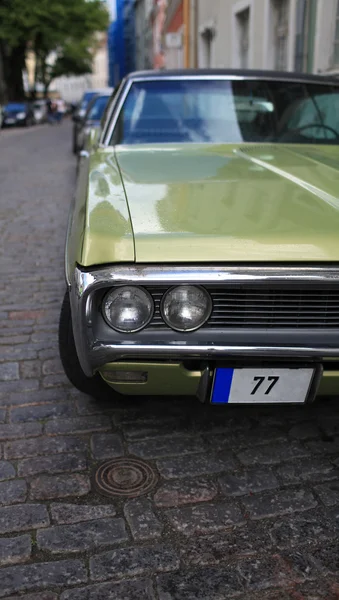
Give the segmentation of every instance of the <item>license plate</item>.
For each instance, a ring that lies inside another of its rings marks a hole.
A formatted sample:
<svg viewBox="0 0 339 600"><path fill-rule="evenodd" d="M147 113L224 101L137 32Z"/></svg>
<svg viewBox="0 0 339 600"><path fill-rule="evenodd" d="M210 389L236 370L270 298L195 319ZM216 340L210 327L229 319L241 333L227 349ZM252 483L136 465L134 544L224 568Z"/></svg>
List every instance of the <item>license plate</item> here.
<svg viewBox="0 0 339 600"><path fill-rule="evenodd" d="M314 368L306 368L217 368L215 374L211 400L211 404L223 404L227 403L242 404L268 404L291 403L304 403L307 399L314 375Z"/></svg>
<svg viewBox="0 0 339 600"><path fill-rule="evenodd" d="M15 119L11 118L7 118L9 119L5 119L5 123L8 124L14 124L16 122Z"/></svg>

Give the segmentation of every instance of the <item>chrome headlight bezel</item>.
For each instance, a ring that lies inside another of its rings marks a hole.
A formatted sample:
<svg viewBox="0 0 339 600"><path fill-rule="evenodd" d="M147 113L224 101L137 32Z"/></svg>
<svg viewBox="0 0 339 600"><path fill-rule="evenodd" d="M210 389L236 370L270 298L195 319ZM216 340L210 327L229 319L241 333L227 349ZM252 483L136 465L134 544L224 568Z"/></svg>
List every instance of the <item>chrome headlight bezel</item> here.
<svg viewBox="0 0 339 600"><path fill-rule="evenodd" d="M126 334L135 333L140 331L144 329L149 324L153 317L155 308L154 305L154 301L150 293L144 287L132 284L130 285L121 285L115 286L106 291L103 297L101 307L101 312L104 319L108 326L112 329L120 333ZM107 317L105 305L109 296L115 292L118 292L127 288L132 288L141 291L146 297L150 304L150 308L148 317L143 324L139 327L132 329L123 329L113 324L111 320Z"/></svg>
<svg viewBox="0 0 339 600"><path fill-rule="evenodd" d="M212 299L209 293L206 288L200 285L190 284L183 284L179 285L173 286L166 291L161 299L160 308L161 317L168 327L175 331L182 333L186 333L198 330L208 321L212 312L213 306ZM202 291L207 301L207 305L204 317L196 326L188 328L180 328L173 325L170 321L165 315L164 309L164 305L168 296L176 290L182 289L183 288L192 288Z"/></svg>

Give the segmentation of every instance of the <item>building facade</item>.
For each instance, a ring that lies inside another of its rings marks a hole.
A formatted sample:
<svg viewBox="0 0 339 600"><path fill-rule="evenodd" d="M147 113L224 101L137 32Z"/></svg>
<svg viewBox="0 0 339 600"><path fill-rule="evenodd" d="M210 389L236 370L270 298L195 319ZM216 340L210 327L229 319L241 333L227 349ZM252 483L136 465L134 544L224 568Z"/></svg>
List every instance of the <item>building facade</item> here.
<svg viewBox="0 0 339 600"><path fill-rule="evenodd" d="M197 67L202 68L234 68L271 69L283 71L297 71L339 75L339 0L169 0L164 30L165 62L167 68Z"/></svg>

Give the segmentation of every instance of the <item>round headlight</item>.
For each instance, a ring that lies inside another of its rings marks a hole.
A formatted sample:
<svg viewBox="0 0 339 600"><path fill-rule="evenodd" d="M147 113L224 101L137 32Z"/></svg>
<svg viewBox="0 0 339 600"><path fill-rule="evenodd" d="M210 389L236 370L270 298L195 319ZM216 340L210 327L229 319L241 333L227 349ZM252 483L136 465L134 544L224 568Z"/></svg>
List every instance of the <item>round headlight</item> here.
<svg viewBox="0 0 339 600"><path fill-rule="evenodd" d="M122 286L109 291L106 295L103 302L103 314L106 321L111 327L120 332L129 333L135 332L140 330L148 324L152 318L154 309L154 305L151 295L144 289L133 286Z"/></svg>
<svg viewBox="0 0 339 600"><path fill-rule="evenodd" d="M163 320L173 329L179 331L192 331L202 326L210 316L212 308L212 302L209 294L204 288L196 286L187 285L183 285L171 289L165 294L162 300L161 309Z"/></svg>

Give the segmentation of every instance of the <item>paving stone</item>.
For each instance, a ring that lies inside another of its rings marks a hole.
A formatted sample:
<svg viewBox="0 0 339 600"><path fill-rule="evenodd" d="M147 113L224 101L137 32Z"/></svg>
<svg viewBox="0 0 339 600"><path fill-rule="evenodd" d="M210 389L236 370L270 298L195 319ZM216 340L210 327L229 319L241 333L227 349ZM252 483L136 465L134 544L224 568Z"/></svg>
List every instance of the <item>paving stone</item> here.
<svg viewBox="0 0 339 600"><path fill-rule="evenodd" d="M284 514L308 510L317 506L317 502L312 493L308 491L302 490L292 491L286 490L273 493L256 495L251 497L244 497L242 501L249 516L254 519L258 519L266 517L272 517Z"/></svg>
<svg viewBox="0 0 339 600"><path fill-rule="evenodd" d="M67 393L63 390L58 388L54 389L48 389L32 390L28 392L12 392L6 395L6 397L0 400L0 404L12 407L15 406L21 406L33 404L46 403L54 403L67 400Z"/></svg>
<svg viewBox="0 0 339 600"><path fill-rule="evenodd" d="M189 428L189 425L186 419L174 418L172 416L169 418L159 416L159 417L154 416L152 422L149 418L144 421L134 423L130 423L123 426L124 436L127 441L145 440L159 437L161 435L172 435L185 434Z"/></svg>
<svg viewBox="0 0 339 600"><path fill-rule="evenodd" d="M238 459L246 466L249 466L257 464L276 464L308 455L309 453L304 447L295 442L291 442L287 444L282 443L269 445L244 451L237 454Z"/></svg>
<svg viewBox="0 0 339 600"><path fill-rule="evenodd" d="M328 479L334 479L339 477L339 469L334 467L329 461L323 458L312 457L310 458L305 458L285 464L277 468L277 474L284 485L298 484L302 482L315 480L316 482Z"/></svg>
<svg viewBox="0 0 339 600"><path fill-rule="evenodd" d="M19 364L16 362L6 362L8 363L4 363L0 364L0 381L11 381L18 380L19 378Z"/></svg>
<svg viewBox="0 0 339 600"><path fill-rule="evenodd" d="M80 392L77 393L80 395L74 396L75 400L77 411L80 416L86 416L96 414L102 414L104 409L108 410L113 407L110 403L106 403L100 402L96 399L94 399Z"/></svg>
<svg viewBox="0 0 339 600"><path fill-rule="evenodd" d="M317 549L312 552L311 555L314 563L317 568L327 573L339 574L339 543L337 539L331 543L328 543Z"/></svg>
<svg viewBox="0 0 339 600"><path fill-rule="evenodd" d="M25 565L18 565L5 568L1 570L1 578L0 597L26 590L30 590L36 588L44 588L54 586L76 585L87 581L87 573L86 568L82 561L78 560L60 560L62 561L40 563Z"/></svg>
<svg viewBox="0 0 339 600"><path fill-rule="evenodd" d="M238 566L238 572L244 584L249 591L265 590L271 588L286 585L293 576L291 578L291 573L288 573L287 566L277 557L273 556L273 557L254 558L240 562Z"/></svg>
<svg viewBox="0 0 339 600"><path fill-rule="evenodd" d="M0 423L4 423L6 419L6 411L7 413L6 409L0 409Z"/></svg>
<svg viewBox="0 0 339 600"><path fill-rule="evenodd" d="M87 448L87 442L80 438L74 437L40 437L35 439L21 440L5 443L5 458L11 459L22 458L33 456L64 453L81 452L85 452ZM28 424L31 425L38 425L36 424Z"/></svg>
<svg viewBox="0 0 339 600"><path fill-rule="evenodd" d="M0 343L5 345L6 344L24 344L28 342L29 340L29 335L16 335L18 336L7 337L9 338L4 337L0 337L1 342Z"/></svg>
<svg viewBox="0 0 339 600"><path fill-rule="evenodd" d="M148 440L139 441L128 445L128 449L130 454L146 459L179 455L181 456L193 453L198 453L202 451L203 443L201 439L189 437L181 437L173 435L175 436L155 438Z"/></svg>
<svg viewBox="0 0 339 600"><path fill-rule="evenodd" d="M35 378L40 377L41 373L41 364L39 360L29 360L25 361L21 361L19 370L20 372L20 378Z"/></svg>
<svg viewBox="0 0 339 600"><path fill-rule="evenodd" d="M77 504L55 503L50 506L52 519L59 524L74 523L93 520L115 516L116 512L115 507L110 504L106 505L85 505Z"/></svg>
<svg viewBox="0 0 339 600"><path fill-rule="evenodd" d="M69 590L61 594L60 600L155 600L152 581L149 579L135 579L133 580L126 580L122 582L110 582L92 585L85 588L80 588Z"/></svg>
<svg viewBox="0 0 339 600"><path fill-rule="evenodd" d="M95 416L91 417L82 417L63 419L57 419L47 422L45 428L45 433L49 435L61 435L71 433L79 433L99 431L111 429L111 422L109 418L104 416Z"/></svg>
<svg viewBox="0 0 339 600"><path fill-rule="evenodd" d="M91 557L90 562L90 571L92 580L101 580L125 577L142 576L149 572L164 572L179 569L179 561L176 549L164 544L155 544L149 546L126 548L121 548Z"/></svg>
<svg viewBox="0 0 339 600"><path fill-rule="evenodd" d="M56 593L47 591L42 591L38 592L34 592L33 594L26 594L18 596L14 596L3 598L3 600L58 600L58 597Z"/></svg>
<svg viewBox="0 0 339 600"><path fill-rule="evenodd" d="M13 538L0 538L0 565L2 566L15 563L24 562L30 558L31 552L31 537L28 535L24 535Z"/></svg>
<svg viewBox="0 0 339 600"><path fill-rule="evenodd" d="M101 546L117 544L127 541L128 537L126 533L125 526L123 519L111 518L103 518L103 519L88 521L76 524L61 525L42 530L37 532L37 539L38 547L42 550L48 551L54 554L68 552L76 552L94 549Z"/></svg>
<svg viewBox="0 0 339 600"><path fill-rule="evenodd" d="M309 422L299 423L293 426L289 431L289 436L295 439L300 440L304 440L319 437L320 433L319 427L315 423Z"/></svg>
<svg viewBox="0 0 339 600"><path fill-rule="evenodd" d="M287 436L285 431L277 427L259 426L252 429L233 432L233 440L232 447L253 447L272 443L283 442L287 442Z"/></svg>
<svg viewBox="0 0 339 600"><path fill-rule="evenodd" d="M0 481L13 478L16 475L14 466L9 462L7 461L0 461Z"/></svg>
<svg viewBox="0 0 339 600"><path fill-rule="evenodd" d="M70 475L42 475L35 478L31 481L30 490L30 495L31 499L45 500L73 496L85 496L90 490L90 483L87 476L75 473Z"/></svg>
<svg viewBox="0 0 339 600"><path fill-rule="evenodd" d="M255 556L260 549L265 548L269 553L272 542L264 527L253 527L251 522L248 526L238 527L216 534L205 536L194 536L188 539L188 543L179 548L182 561L189 566L202 566L224 564L228 564L230 560L236 558L237 561L246 557L250 557Z"/></svg>
<svg viewBox="0 0 339 600"><path fill-rule="evenodd" d="M1 382L1 394L7 394L13 392L19 393L20 392L27 392L31 391L38 390L40 383L39 379L21 379L17 381L5 381Z"/></svg>
<svg viewBox="0 0 339 600"><path fill-rule="evenodd" d="M61 374L55 374L44 376L42 379L42 384L44 388L53 388L58 386L66 388L70 388L71 385L69 381L64 373L59 373Z"/></svg>
<svg viewBox="0 0 339 600"><path fill-rule="evenodd" d="M1 362L10 361L15 361L32 360L37 358L38 354L36 350L31 348L31 344L17 344L15 345L1 346L0 358ZM38 373L35 377L40 375ZM21 367L22 362L19 366ZM21 375L21 368L20 373Z"/></svg>
<svg viewBox="0 0 339 600"><path fill-rule="evenodd" d="M215 483L205 478L199 478L199 479L171 481L161 485L154 496L154 502L157 507L174 507L186 504L210 501L217 495L218 491Z"/></svg>
<svg viewBox="0 0 339 600"><path fill-rule="evenodd" d="M54 474L58 473L67 472L82 471L87 468L87 459L85 453L80 453L76 454L64 454L41 457L33 457L18 461L18 475L22 477L30 476L42 473Z"/></svg>
<svg viewBox="0 0 339 600"><path fill-rule="evenodd" d="M297 518L293 516L287 518L270 521L266 530L274 546L281 548L286 548L302 546L304 544L308 545L312 544L316 546L321 543L339 535L339 523L328 515L318 511L316 512L312 511L311 513L306 512L297 514Z"/></svg>
<svg viewBox="0 0 339 600"><path fill-rule="evenodd" d="M314 454L320 454L339 455L339 436L335 437L328 436L330 437L323 439L312 440L305 443L305 446Z"/></svg>
<svg viewBox="0 0 339 600"><path fill-rule="evenodd" d="M211 567L179 573L161 575L157 577L157 585L159 600L226 600L238 596L243 587L236 569L233 567L223 567L224 568Z"/></svg>
<svg viewBox="0 0 339 600"><path fill-rule="evenodd" d="M25 480L14 479L12 480L4 481L0 483L0 505L12 504L25 501L27 493L27 486Z"/></svg>
<svg viewBox="0 0 339 600"><path fill-rule="evenodd" d="M152 538L156 538L160 537L163 530L163 525L156 516L153 510L151 501L146 498L136 498L126 502L124 506L124 515L129 525L134 539L138 541L145 540Z"/></svg>
<svg viewBox="0 0 339 600"><path fill-rule="evenodd" d="M62 364L60 358L55 358L50 360L46 360L43 364L43 374L46 375L52 374L63 373L63 369Z"/></svg>
<svg viewBox="0 0 339 600"><path fill-rule="evenodd" d="M221 473L225 471L231 471L237 468L238 464L231 454L228 452L216 455L198 454L161 459L157 461L157 466L160 473L165 479L192 477L208 474Z"/></svg>
<svg viewBox="0 0 339 600"><path fill-rule="evenodd" d="M68 416L72 417L74 414L74 408L71 402L66 403L52 404L31 405L19 407L12 409L10 413L10 419L12 423L19 422L35 421L42 419L49 419L62 416L64 417Z"/></svg>
<svg viewBox="0 0 339 600"><path fill-rule="evenodd" d="M228 503L226 504L204 504L167 510L165 514L171 525L175 530L186 535L203 534L208 534L229 528L233 526L243 524L245 520L239 508L234 504Z"/></svg>
<svg viewBox="0 0 339 600"><path fill-rule="evenodd" d="M91 451L94 459L101 460L123 456L124 454L124 450L121 437L119 434L112 434L95 434L91 436Z"/></svg>
<svg viewBox="0 0 339 600"><path fill-rule="evenodd" d="M279 487L279 482L273 473L268 469L255 468L247 471L235 474L226 474L218 478L221 493L228 496L240 496L260 492L267 490L274 489Z"/></svg>
<svg viewBox="0 0 339 600"><path fill-rule="evenodd" d="M23 423L19 424L4 424L0 425L0 441L7 440L22 438L31 437L35 437L40 435L42 431L42 427L40 423Z"/></svg>
<svg viewBox="0 0 339 600"><path fill-rule="evenodd" d="M339 480L313 487L316 493L325 506L333 506L339 504Z"/></svg>
<svg viewBox="0 0 339 600"><path fill-rule="evenodd" d="M20 505L10 506L0 508L0 534L4 534L12 532L18 532L48 526L50 522L47 510L44 505L34 504L24 504Z"/></svg>

